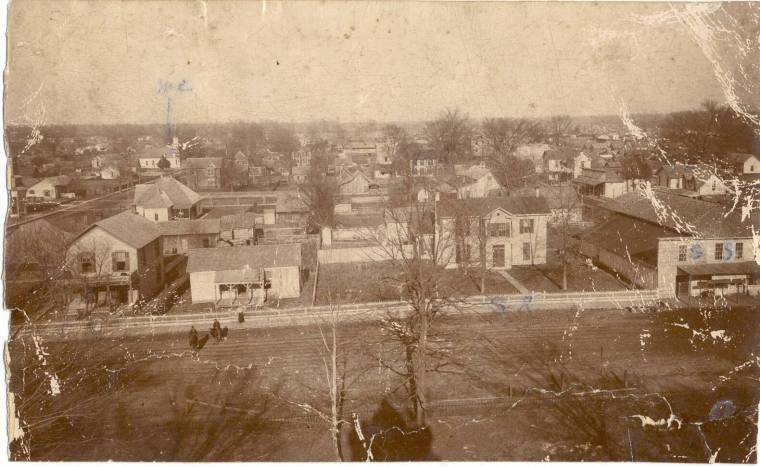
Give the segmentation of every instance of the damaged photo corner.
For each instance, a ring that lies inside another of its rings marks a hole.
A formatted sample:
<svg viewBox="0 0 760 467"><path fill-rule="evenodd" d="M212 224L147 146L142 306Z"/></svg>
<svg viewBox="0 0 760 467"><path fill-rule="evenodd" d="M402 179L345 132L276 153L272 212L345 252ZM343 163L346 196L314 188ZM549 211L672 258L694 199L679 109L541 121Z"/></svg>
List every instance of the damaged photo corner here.
<svg viewBox="0 0 760 467"><path fill-rule="evenodd" d="M757 463L760 386L760 2L350 2L37 0L7 2L1 14L7 29L3 89L4 168L3 312L5 443L10 461L225 462L435 461Z"/></svg>

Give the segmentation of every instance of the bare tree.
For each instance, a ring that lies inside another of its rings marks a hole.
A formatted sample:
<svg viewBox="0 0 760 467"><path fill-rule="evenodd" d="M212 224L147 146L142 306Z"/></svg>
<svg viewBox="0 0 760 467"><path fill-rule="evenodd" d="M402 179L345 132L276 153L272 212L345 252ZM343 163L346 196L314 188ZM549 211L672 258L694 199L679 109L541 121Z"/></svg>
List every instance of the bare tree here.
<svg viewBox="0 0 760 467"><path fill-rule="evenodd" d="M408 137L405 130L400 126L393 124L388 124L383 129L383 134L385 138L385 143L387 147L389 158L393 161L396 159L399 147L406 141Z"/></svg>
<svg viewBox="0 0 760 467"><path fill-rule="evenodd" d="M96 284L100 281L106 281L107 285L107 299L110 306L110 285L107 280L110 279L112 264L112 253L111 246L106 240L95 238L91 238L81 240L69 249L67 262L74 280L80 287L85 304L85 313L89 313L89 289L92 283ZM95 305L97 305L97 296L96 301Z"/></svg>
<svg viewBox="0 0 760 467"><path fill-rule="evenodd" d="M540 139L542 132L541 124L536 121L524 119L495 118L485 120L482 124L482 130L488 146L489 162L496 177L506 186L510 187L522 185L527 177L534 173L535 169L530 161L521 160L515 156L516 149L520 146Z"/></svg>
<svg viewBox="0 0 760 467"><path fill-rule="evenodd" d="M304 183L299 185L299 196L309 210L309 230L314 231L324 227L333 227L335 223L334 211L335 207L335 197L337 194L337 187L334 181L329 178L314 166L307 177Z"/></svg>
<svg viewBox="0 0 760 467"><path fill-rule="evenodd" d="M513 155L515 151L519 146L535 141L540 138L542 131L540 122L524 119L496 118L490 118L484 120L481 126L485 138L488 145L489 156L503 163L506 157Z"/></svg>
<svg viewBox="0 0 760 467"><path fill-rule="evenodd" d="M552 117L551 117L547 123L546 133L550 136L555 144L559 144L560 138L566 134L571 128L573 124L572 119L567 115L557 115Z"/></svg>
<svg viewBox="0 0 760 467"><path fill-rule="evenodd" d="M42 319L43 314L65 309L72 297L66 283L67 271L67 246L68 236L62 231L43 220L21 226L16 230L7 234L5 254L6 289L5 293L6 307L19 312L24 321L36 321Z"/></svg>
<svg viewBox="0 0 760 467"><path fill-rule="evenodd" d="M486 281L488 273L487 255L489 234L488 230L489 224L486 218L475 215L471 212L467 212L463 209L458 209L455 213L454 223L455 237L455 247L457 250L456 259L461 268L466 271L471 264L477 265L480 270L479 286L480 292L483 296L486 292ZM472 253L473 245L477 250L477 260L472 262Z"/></svg>
<svg viewBox="0 0 760 467"><path fill-rule="evenodd" d="M577 192L577 187L573 185L569 180L558 186L558 196L555 198L558 202L553 214L554 220L554 229L559 232L561 241L561 247L560 256L562 264L562 290L567 290L568 262L568 258L575 250L575 245L572 241L573 226L577 224L577 212L582 207L580 197Z"/></svg>
<svg viewBox="0 0 760 467"><path fill-rule="evenodd" d="M445 163L452 163L457 159L469 156L471 152L471 146L473 131L471 124L467 115L462 113L459 109L454 109L446 108L437 119L427 123L424 132L429 144L438 153L438 157Z"/></svg>
<svg viewBox="0 0 760 467"><path fill-rule="evenodd" d="M390 368L394 372L403 376L413 403L416 421L419 427L425 426L425 415L427 396L427 374L446 366L449 362L432 364L431 360L441 358L441 353L430 345L429 338L438 316L448 307L455 304L450 292L443 284L444 266L450 262L455 243L454 232L435 237L434 232L433 202L427 203L413 203L408 206L386 208L383 234L370 239L382 251L380 260L390 261L399 275L388 279L400 288L402 299L409 305L409 311L399 314L389 314L383 322L384 329L400 343L405 353L405 369Z"/></svg>
<svg viewBox="0 0 760 467"><path fill-rule="evenodd" d="M726 105L721 105L711 100L707 100L701 103L701 109L672 113L660 123L660 130L672 155L677 159L685 159L692 162L710 162L706 159L733 151L751 151L753 142L753 130L751 125Z"/></svg>

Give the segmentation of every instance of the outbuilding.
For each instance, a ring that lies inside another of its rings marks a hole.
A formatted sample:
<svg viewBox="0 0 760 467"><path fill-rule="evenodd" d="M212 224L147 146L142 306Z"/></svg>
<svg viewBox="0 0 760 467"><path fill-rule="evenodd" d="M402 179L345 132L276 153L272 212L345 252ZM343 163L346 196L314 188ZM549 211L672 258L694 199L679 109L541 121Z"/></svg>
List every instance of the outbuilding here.
<svg viewBox="0 0 760 467"><path fill-rule="evenodd" d="M237 246L222 248L190 249L188 255L187 271L190 277L192 303L214 303L220 306L257 305L274 298L292 298L299 297L301 292L301 281L302 257L300 244L284 244L280 245L250 246Z"/></svg>

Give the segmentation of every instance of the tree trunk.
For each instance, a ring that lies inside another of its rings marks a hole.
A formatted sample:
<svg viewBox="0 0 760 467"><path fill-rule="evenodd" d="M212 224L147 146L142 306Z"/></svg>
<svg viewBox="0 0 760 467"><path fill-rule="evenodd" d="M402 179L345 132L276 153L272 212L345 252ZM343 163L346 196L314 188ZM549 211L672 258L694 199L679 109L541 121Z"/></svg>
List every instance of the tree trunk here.
<svg viewBox="0 0 760 467"><path fill-rule="evenodd" d="M565 258L563 252L563 266L562 285L562 289L563 291L567 290L567 262Z"/></svg>
<svg viewBox="0 0 760 467"><path fill-rule="evenodd" d="M417 348L415 386L416 414L416 421L419 428L425 426L425 405L426 401L425 396L426 360L426 354L428 327L428 305L421 308L420 336Z"/></svg>
<svg viewBox="0 0 760 467"><path fill-rule="evenodd" d="M481 241L480 248L480 259L482 271L481 278L481 284L480 288L481 292L481 295L485 295L486 291L485 288L486 278L488 270L487 265L487 253L486 251L487 247L486 242Z"/></svg>

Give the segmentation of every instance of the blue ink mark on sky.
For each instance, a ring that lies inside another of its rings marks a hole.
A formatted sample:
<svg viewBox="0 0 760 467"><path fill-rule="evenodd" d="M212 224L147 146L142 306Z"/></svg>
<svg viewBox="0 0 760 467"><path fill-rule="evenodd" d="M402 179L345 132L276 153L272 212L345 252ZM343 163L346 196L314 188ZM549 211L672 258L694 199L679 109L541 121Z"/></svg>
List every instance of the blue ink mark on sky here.
<svg viewBox="0 0 760 467"><path fill-rule="evenodd" d="M171 136L171 96L167 96L166 120L166 127L168 138L172 137Z"/></svg>
<svg viewBox="0 0 760 467"><path fill-rule="evenodd" d="M175 90L181 93L188 92L192 92L193 89L188 81L183 78L176 83L164 80L159 80L158 85L158 94L168 94L172 91Z"/></svg>

